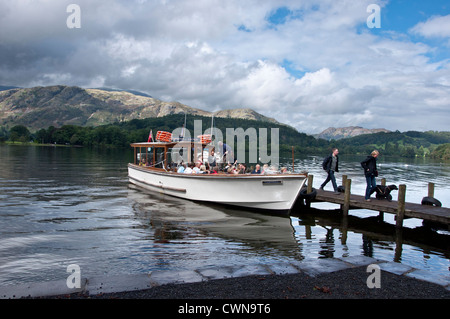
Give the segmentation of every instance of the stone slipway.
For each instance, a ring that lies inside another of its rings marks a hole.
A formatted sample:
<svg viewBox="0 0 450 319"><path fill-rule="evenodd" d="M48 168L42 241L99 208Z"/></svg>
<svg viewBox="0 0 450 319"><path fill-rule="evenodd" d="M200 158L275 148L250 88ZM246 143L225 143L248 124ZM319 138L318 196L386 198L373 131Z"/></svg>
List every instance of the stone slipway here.
<svg viewBox="0 0 450 319"><path fill-rule="evenodd" d="M438 276L428 272L398 263L385 261L363 256L354 256L342 258L296 261L296 262L261 264L238 266L226 266L217 268L201 268L194 270L170 271L153 271L148 274L125 275L115 276L98 276L90 278L82 278L80 288L71 289L67 287L66 278L62 280L0 287L0 299L15 299L27 297L42 297L67 295L77 293L82 293L92 296L103 294L144 290L168 284L196 283L220 279L243 277L255 275L277 275L302 273L314 277L324 274L337 272L348 269L375 264L379 265L381 270L400 276L406 276L418 280L430 282L441 286L450 292L450 276Z"/></svg>

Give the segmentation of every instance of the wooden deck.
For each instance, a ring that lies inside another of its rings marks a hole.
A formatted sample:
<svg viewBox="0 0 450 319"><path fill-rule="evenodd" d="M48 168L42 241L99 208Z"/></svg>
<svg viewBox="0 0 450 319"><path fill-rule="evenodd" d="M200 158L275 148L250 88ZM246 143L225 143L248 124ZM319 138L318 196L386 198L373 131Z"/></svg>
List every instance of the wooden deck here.
<svg viewBox="0 0 450 319"><path fill-rule="evenodd" d="M404 217L416 218L433 221L449 225L450 223L450 209L445 207L437 207L405 202ZM390 202L384 199L380 200L372 198L370 202L365 201L364 196L350 194L349 209L366 209L386 213L397 214L398 208L398 200L393 200ZM314 202L328 202L338 204L343 206L345 201L345 193L338 194L334 194L334 192L318 190Z"/></svg>
<svg viewBox="0 0 450 319"><path fill-rule="evenodd" d="M399 185L398 195L398 199L390 201L383 199L377 199L372 196L371 201L366 201L364 196L351 194L351 180L344 175L342 185L345 185L345 193L336 194L333 192L321 190L316 190L317 193L314 199L308 203L308 205L312 202L326 202L339 204L345 217L350 209L366 209L380 212L381 217L383 213L390 213L396 215L396 226L402 227L404 218L418 218L425 221L436 222L445 225L450 229L450 208L418 204L419 203L409 203L405 201L406 189L406 184ZM312 193L313 175L308 175L308 188L307 193ZM428 196L433 198L434 192L434 184L429 182ZM382 179L382 185L386 185L386 180Z"/></svg>

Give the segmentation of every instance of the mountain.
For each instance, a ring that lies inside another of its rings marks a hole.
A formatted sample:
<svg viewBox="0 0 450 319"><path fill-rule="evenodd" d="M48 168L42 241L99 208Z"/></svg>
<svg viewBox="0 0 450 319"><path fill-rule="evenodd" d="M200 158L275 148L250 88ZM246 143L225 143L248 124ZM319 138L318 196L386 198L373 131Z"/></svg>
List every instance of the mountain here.
<svg viewBox="0 0 450 319"><path fill-rule="evenodd" d="M0 91L8 90L18 88L20 87L10 86L4 86L0 85Z"/></svg>
<svg viewBox="0 0 450 319"><path fill-rule="evenodd" d="M26 126L32 131L52 126L59 127L68 124L80 126L95 126L138 119L158 117L174 114L184 114L211 117L211 116L229 118L256 119L263 121L280 124L273 119L264 116L250 109L239 109L219 111L214 113L190 107L177 102L164 102L141 93L137 95L135 91L114 91L110 89L85 89L73 86L56 85L56 86L25 88L16 88L0 91L0 124L9 127L20 124Z"/></svg>
<svg viewBox="0 0 450 319"><path fill-rule="evenodd" d="M149 97L153 97L145 93L139 91L133 90L125 90L102 87L99 87L101 88L92 88L94 89L106 91L113 92L113 91L122 92L127 92L136 95L140 96Z"/></svg>
<svg viewBox="0 0 450 319"><path fill-rule="evenodd" d="M327 140L332 140L332 139L336 140L353 137L364 134L370 134L382 132L387 133L391 131L381 128L377 129L368 129L357 126L352 126L348 127L338 128L331 127L314 136L317 138L321 138Z"/></svg>

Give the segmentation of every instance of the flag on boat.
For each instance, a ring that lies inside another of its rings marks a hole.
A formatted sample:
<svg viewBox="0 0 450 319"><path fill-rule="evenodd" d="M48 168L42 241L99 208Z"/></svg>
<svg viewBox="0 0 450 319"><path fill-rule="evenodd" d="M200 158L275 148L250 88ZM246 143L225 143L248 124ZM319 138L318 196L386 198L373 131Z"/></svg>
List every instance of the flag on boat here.
<svg viewBox="0 0 450 319"><path fill-rule="evenodd" d="M150 130L149 137L148 138L148 142L152 142L153 141L152 130Z"/></svg>

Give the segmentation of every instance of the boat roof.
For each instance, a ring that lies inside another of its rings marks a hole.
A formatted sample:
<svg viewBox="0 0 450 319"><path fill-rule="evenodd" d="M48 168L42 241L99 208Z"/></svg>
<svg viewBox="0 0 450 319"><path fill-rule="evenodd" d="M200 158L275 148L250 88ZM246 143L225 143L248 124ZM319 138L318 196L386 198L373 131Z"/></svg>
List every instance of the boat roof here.
<svg viewBox="0 0 450 319"><path fill-rule="evenodd" d="M191 145L194 144L206 146L207 144L202 143L199 141L179 141L165 142L161 142L157 141L159 142L139 142L130 144L132 148L133 147L175 147L173 146L178 145L182 146L183 144L187 145Z"/></svg>

